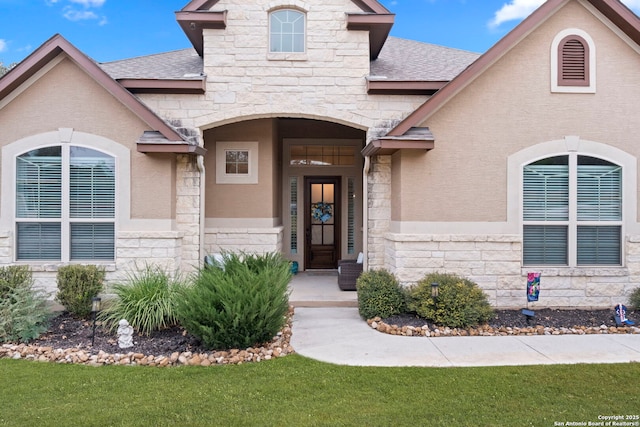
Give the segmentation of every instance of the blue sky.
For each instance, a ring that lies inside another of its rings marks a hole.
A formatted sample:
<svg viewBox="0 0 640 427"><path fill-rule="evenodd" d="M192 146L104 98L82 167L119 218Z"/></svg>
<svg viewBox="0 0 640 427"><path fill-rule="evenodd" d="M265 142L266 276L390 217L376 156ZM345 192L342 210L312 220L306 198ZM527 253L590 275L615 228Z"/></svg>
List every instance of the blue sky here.
<svg viewBox="0 0 640 427"><path fill-rule="evenodd" d="M54 34L60 33L86 54L98 61L103 62L190 47L189 42L175 20L174 12L185 6L189 0L0 0L0 61L7 65L21 60ZM545 0L380 0L384 5L396 15L396 22L392 30L392 35L481 53L485 51ZM640 14L640 0L623 0L636 14Z"/></svg>

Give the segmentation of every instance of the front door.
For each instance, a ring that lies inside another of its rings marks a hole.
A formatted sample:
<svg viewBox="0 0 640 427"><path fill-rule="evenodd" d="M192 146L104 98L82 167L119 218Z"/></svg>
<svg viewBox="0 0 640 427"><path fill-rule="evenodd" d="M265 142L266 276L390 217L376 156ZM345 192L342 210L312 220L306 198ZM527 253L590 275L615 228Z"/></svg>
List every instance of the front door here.
<svg viewBox="0 0 640 427"><path fill-rule="evenodd" d="M339 228L340 210L340 177L305 177L305 269L332 269L337 268L337 262L340 257L339 248L339 240L340 232Z"/></svg>

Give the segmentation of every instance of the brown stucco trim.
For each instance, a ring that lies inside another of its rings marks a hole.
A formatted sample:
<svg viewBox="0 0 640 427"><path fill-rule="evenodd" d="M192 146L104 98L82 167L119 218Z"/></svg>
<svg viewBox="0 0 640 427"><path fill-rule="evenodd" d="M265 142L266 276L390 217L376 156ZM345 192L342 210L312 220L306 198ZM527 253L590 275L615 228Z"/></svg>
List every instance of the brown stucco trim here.
<svg viewBox="0 0 640 427"><path fill-rule="evenodd" d="M152 129L159 132L167 140L185 142L179 133L166 123L121 85L114 80L93 61L60 35L56 34L16 66L0 80L0 99L4 98L33 76L48 63L61 54L64 54L81 69L83 70L107 91Z"/></svg>
<svg viewBox="0 0 640 427"><path fill-rule="evenodd" d="M365 12L383 14L387 14L391 12L385 8L382 4L375 0L353 0L353 2Z"/></svg>
<svg viewBox="0 0 640 427"><path fill-rule="evenodd" d="M192 80L194 79L186 80L174 79L170 80L166 79L119 79L118 82L132 93L160 93L183 94L205 94L206 84L205 79Z"/></svg>
<svg viewBox="0 0 640 427"><path fill-rule="evenodd" d="M381 138L381 139L370 141L361 152L363 156L384 155L390 155L401 149L405 150L409 149L414 150L423 150L428 151L433 149L435 145L435 141L432 139L414 139L410 140L394 139Z"/></svg>
<svg viewBox="0 0 640 427"><path fill-rule="evenodd" d="M421 124L430 116L510 50L525 37L567 3L570 0L548 0L460 74L390 131L387 135L394 136L400 136L413 127ZM617 0L586 0L628 35L631 39L640 45L640 19L626 7Z"/></svg>
<svg viewBox="0 0 640 427"><path fill-rule="evenodd" d="M395 19L395 14L388 13L382 14L363 14L349 13L347 16L347 29L359 31L369 31L370 53L370 57L372 60L377 58L388 36Z"/></svg>
<svg viewBox="0 0 640 427"><path fill-rule="evenodd" d="M205 155L207 151L203 146L184 143L180 144L170 143L145 143L137 142L137 151L143 153L163 153L186 154Z"/></svg>
<svg viewBox="0 0 640 427"><path fill-rule="evenodd" d="M371 80L367 79L367 88L368 94L404 95L432 95L446 85L449 81L400 81L378 80Z"/></svg>
<svg viewBox="0 0 640 427"><path fill-rule="evenodd" d="M184 10L175 12L177 21L199 55L202 56L204 47L203 34L203 29L226 29L226 11L215 12L198 10Z"/></svg>

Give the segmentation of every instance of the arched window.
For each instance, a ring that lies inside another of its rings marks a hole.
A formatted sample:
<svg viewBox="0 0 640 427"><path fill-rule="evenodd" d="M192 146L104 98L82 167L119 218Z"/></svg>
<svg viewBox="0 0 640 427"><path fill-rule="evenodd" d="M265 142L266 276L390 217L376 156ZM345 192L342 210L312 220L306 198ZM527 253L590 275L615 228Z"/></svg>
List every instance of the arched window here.
<svg viewBox="0 0 640 427"><path fill-rule="evenodd" d="M299 11L290 9L280 9L270 13L270 52L275 53L300 53L305 52L305 14Z"/></svg>
<svg viewBox="0 0 640 427"><path fill-rule="evenodd" d="M115 195L116 189L115 158L105 153L89 148L67 144L34 149L18 156L16 160L16 260L53 260L58 261L113 260L115 255Z"/></svg>
<svg viewBox="0 0 640 427"><path fill-rule="evenodd" d="M524 166L523 171L523 264L530 265L586 266L593 265L621 265L622 253L621 240L622 224L622 167L605 160L573 153L545 158Z"/></svg>

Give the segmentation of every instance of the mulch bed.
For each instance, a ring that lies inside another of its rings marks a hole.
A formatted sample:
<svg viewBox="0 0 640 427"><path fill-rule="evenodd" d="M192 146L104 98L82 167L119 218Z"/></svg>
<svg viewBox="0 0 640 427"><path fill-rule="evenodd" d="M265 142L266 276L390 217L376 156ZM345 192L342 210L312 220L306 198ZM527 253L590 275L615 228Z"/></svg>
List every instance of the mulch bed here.
<svg viewBox="0 0 640 427"><path fill-rule="evenodd" d="M126 352L131 350L119 348L115 331L111 333L97 324L94 342L92 347L93 322L76 318L67 312L62 312L50 320L50 325L47 332L29 344L37 346L59 348L78 348L87 350L95 354L101 351L112 354ZM134 333L134 352L152 355L169 355L175 352L207 352L197 339L189 334L182 327L176 326L161 331L157 331L147 335Z"/></svg>
<svg viewBox="0 0 640 427"><path fill-rule="evenodd" d="M531 326L540 326L559 329L564 328L573 328L577 326L590 327L599 327L603 325L610 327L616 326L614 319L614 308L605 310L583 310L573 309L569 310L551 309L534 309L535 317L527 323L527 318L523 315L521 310L496 310L494 318L489 321L488 325L494 329L502 327L523 328ZM384 323L392 325L421 327L428 324L432 330L438 326L420 317L413 315L404 314L383 319ZM636 326L640 326L640 312L628 310L627 318L636 322Z"/></svg>

